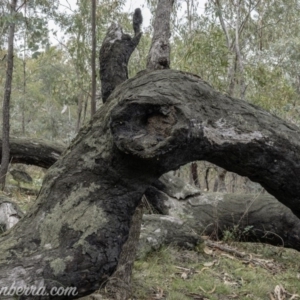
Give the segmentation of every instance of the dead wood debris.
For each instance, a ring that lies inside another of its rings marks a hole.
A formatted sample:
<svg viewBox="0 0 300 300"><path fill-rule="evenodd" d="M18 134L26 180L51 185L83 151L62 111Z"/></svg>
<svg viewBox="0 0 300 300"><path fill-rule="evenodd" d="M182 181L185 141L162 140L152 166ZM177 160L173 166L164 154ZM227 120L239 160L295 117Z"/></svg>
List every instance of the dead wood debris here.
<svg viewBox="0 0 300 300"><path fill-rule="evenodd" d="M258 255L242 252L227 245L222 244L219 242L213 242L209 240L206 240L205 243L208 247L203 249L206 254L208 254L214 256L216 255L216 251L221 252L219 251L223 252L219 255L232 259L236 259L240 260L244 264L248 265L251 267L260 267L265 269L271 272L272 273L276 273L280 268L281 270L281 266L272 259L263 259L258 257Z"/></svg>

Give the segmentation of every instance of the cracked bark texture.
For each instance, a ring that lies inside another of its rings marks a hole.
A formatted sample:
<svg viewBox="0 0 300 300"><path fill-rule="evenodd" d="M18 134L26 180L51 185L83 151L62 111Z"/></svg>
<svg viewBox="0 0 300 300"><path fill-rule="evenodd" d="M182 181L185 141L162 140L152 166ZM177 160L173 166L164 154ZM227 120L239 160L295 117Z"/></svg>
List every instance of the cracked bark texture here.
<svg viewBox="0 0 300 300"><path fill-rule="evenodd" d="M195 75L173 70L161 70L141 74L125 82L116 88L105 105L98 110L91 122L81 129L78 135L65 152L49 170L45 178L37 201L25 217L11 230L0 237L0 286L10 286L14 281L17 286L34 285L50 288L54 286L76 286L79 293L77 297L89 294L98 288L115 270L122 247L127 238L132 215L147 187L156 179L168 171L173 170L186 163L198 160L206 160L260 183L265 189L293 211L296 216L300 217L300 186L297 180L300 176L299 159L300 148L299 141L300 133L298 128L255 106L241 100L237 100L214 91L211 86Z"/></svg>

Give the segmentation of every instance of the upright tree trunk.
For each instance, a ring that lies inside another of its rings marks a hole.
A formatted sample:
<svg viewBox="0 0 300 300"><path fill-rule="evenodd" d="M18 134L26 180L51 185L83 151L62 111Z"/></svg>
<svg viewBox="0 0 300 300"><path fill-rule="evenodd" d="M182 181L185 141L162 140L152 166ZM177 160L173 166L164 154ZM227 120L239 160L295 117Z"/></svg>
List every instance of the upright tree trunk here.
<svg viewBox="0 0 300 300"><path fill-rule="evenodd" d="M21 114L22 122L22 135L25 136L25 110L26 92L26 65L25 54L24 52L23 65L23 89L22 106L22 110Z"/></svg>
<svg viewBox="0 0 300 300"><path fill-rule="evenodd" d="M232 56L231 63L228 67L227 75L228 81L228 87L227 92L229 96L234 96L235 86L236 88L236 83L239 83L239 97L244 99L246 88L244 77L244 69L242 56L240 48L240 36L243 30L243 26L241 26L241 1L236 0L234 3L235 13L235 32L234 38L230 38L229 30L226 25L223 17L221 0L214 0L214 4L218 12L219 20L225 36L226 38L226 44L228 49L229 57ZM215 180L214 187L214 191L218 190L226 192L226 187L225 180L227 171L222 169L218 168L218 176Z"/></svg>
<svg viewBox="0 0 300 300"><path fill-rule="evenodd" d="M128 35L123 33L122 27L118 24L114 23L110 26L101 47L99 60L100 64L100 72L101 86L102 100L104 104L116 87L128 79L128 65L129 59L131 55L137 46L140 40L142 34L139 28L142 24L133 22L135 34L133 38ZM141 13L140 9L136 9L134 15L141 23L142 21Z"/></svg>
<svg viewBox="0 0 300 300"><path fill-rule="evenodd" d="M104 103L118 84L119 85L128 78L127 64L130 56L139 42L141 35L142 16L141 11L138 7L133 14L133 28L135 34L133 38L123 38L124 35L120 26L112 25L108 31L100 51L100 73L102 85L102 98ZM112 278L113 281L109 283L110 293L111 299L125 300L128 298L131 288L131 278L133 265L137 249L138 238L142 221L142 208L137 208L133 216L128 239L123 248L121 254L117 269ZM154 35L148 57L147 69L165 69L169 68L170 62L170 48L169 44L170 32L170 16L173 4L173 0L160 0L158 3L154 25ZM118 32L122 32L122 39L118 42L119 37Z"/></svg>
<svg viewBox="0 0 300 300"><path fill-rule="evenodd" d="M83 93L82 91L79 95L78 93L77 106L77 118L76 127L75 131L78 132L80 128L81 124L82 109L83 105Z"/></svg>
<svg viewBox="0 0 300 300"><path fill-rule="evenodd" d="M24 31L24 40L23 59L23 88L22 107L22 116L21 114L22 120L22 135L25 136L25 112L26 94L26 46L27 30L26 26L27 26L26 20L26 16L27 12L26 8L27 6L25 1L24 3L24 7L25 23L26 23Z"/></svg>
<svg viewBox="0 0 300 300"><path fill-rule="evenodd" d="M170 26L171 13L172 11L174 0L159 0L157 5L156 14L154 22L154 31L151 45L147 61L147 70L162 69L166 69L170 68L170 44L169 39L171 35Z"/></svg>
<svg viewBox="0 0 300 300"><path fill-rule="evenodd" d="M10 13L12 20L9 27L8 47L7 60L7 64L6 79L4 96L3 103L3 115L2 138L2 155L0 171L0 183L2 190L5 188L5 183L6 175L8 170L10 153L9 141L10 125L10 103L12 83L13 70L14 42L15 24L14 19L14 15L16 11L17 0L12 0L11 3Z"/></svg>
<svg viewBox="0 0 300 300"><path fill-rule="evenodd" d="M240 89L239 97L244 100L246 90L246 86L244 76L244 69L243 60L240 48L240 27L241 7L241 1L237 0L235 1L236 17L235 36L235 51L237 59L239 72L238 71L239 77L239 91Z"/></svg>
<svg viewBox="0 0 300 300"><path fill-rule="evenodd" d="M91 59L92 79L92 87L91 106L91 117L95 114L96 110L96 0L92 0L91 12L92 18L92 55Z"/></svg>

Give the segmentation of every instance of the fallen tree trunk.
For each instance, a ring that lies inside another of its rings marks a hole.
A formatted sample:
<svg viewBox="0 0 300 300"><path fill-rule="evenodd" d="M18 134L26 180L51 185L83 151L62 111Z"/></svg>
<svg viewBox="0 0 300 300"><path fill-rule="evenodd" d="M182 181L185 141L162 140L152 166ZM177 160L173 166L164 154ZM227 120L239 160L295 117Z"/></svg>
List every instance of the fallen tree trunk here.
<svg viewBox="0 0 300 300"><path fill-rule="evenodd" d="M65 150L66 146L56 143L50 143L43 140L31 138L24 138L10 137L10 163L21 163L25 164L34 165L44 168L48 168L54 164L60 156L64 150ZM0 147L2 147L2 139L0 139ZM1 149L0 151L0 157L2 156Z"/></svg>
<svg viewBox="0 0 300 300"><path fill-rule="evenodd" d="M154 211L161 214L145 214L143 218L142 233L140 237L137 257L142 258L150 252L158 249L162 246L171 244L183 247L194 247L199 241L199 236L207 235L214 239L227 239L267 243L277 246L289 247L300 251L300 221L291 211L271 195L204 193L200 194L200 190L188 184L179 178L168 174L162 176L147 189L145 194ZM4 229L10 229L23 215L19 208L6 197L2 197L0 202L0 226ZM125 268L130 266L128 257L123 258ZM127 245L127 253L132 253L134 245ZM138 241L139 228L135 237L130 241ZM111 277L116 281L116 274ZM141 207L139 213L141 214Z"/></svg>
<svg viewBox="0 0 300 300"><path fill-rule="evenodd" d="M300 220L291 211L272 196L267 194L234 194L212 193L199 193L199 191L182 180L169 174L165 174L154 184L146 190L145 194L148 200L153 206L154 211L179 219L194 232L200 235L208 235L212 238L217 239L225 238L235 240L260 242L272 244L278 246L290 247L300 251ZM162 226L154 229L160 233L167 229ZM145 229L147 233L150 230Z"/></svg>
<svg viewBox="0 0 300 300"><path fill-rule="evenodd" d="M128 235L130 222L135 209L148 186L161 175L191 161L206 160L258 182L268 191L293 211L295 215L300 216L299 199L300 186L297 179L300 175L299 162L300 149L298 128L246 102L230 98L215 91L197 76L173 70L147 72L125 82L118 87L88 125L81 129L77 137L55 164L50 168L44 180L43 186L35 204L25 217L10 231L1 237L0 271L0 286L10 286L14 281L20 286L33 285L49 289L59 286L74 286L78 288L78 297L90 293L98 288L116 268L120 251Z"/></svg>
<svg viewBox="0 0 300 300"><path fill-rule="evenodd" d="M171 198L165 204L169 206L169 215L144 215L137 257L138 259L142 259L149 253L162 247L170 244L186 248L192 248L201 242L200 237L205 235L215 240L224 239L228 241L261 242L283 247L293 248L300 251L300 220L287 208L270 195L261 195L257 196L249 194L248 195L234 194L209 193L190 198L184 201Z"/></svg>
<svg viewBox="0 0 300 300"><path fill-rule="evenodd" d="M235 240L261 242L295 249L300 251L300 220L286 207L271 195L236 194L206 193L199 196L190 198L185 201L181 201L169 198L169 213L171 216L178 217L199 235L207 235L215 239L220 239L224 238Z"/></svg>

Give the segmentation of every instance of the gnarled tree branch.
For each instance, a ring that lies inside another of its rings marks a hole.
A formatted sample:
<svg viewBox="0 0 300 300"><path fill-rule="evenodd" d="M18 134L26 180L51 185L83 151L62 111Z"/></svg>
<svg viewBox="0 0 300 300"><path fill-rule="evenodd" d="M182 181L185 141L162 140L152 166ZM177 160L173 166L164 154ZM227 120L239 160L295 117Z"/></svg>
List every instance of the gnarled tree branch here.
<svg viewBox="0 0 300 300"><path fill-rule="evenodd" d="M54 286L77 286L80 297L97 289L116 268L120 251L128 235L131 218L147 187L157 178L164 173L188 162L198 160L206 160L258 182L270 193L292 210L296 216L300 216L299 202L300 186L298 182L299 174L300 133L298 128L246 102L228 97L217 92L197 76L177 71L165 70L142 74L118 86L110 97L110 101L99 110L91 122L80 131L77 137L55 164L48 171L37 201L25 217L10 231L0 238L0 286L10 286L14 281L20 286L30 285L45 286L48 290Z"/></svg>

